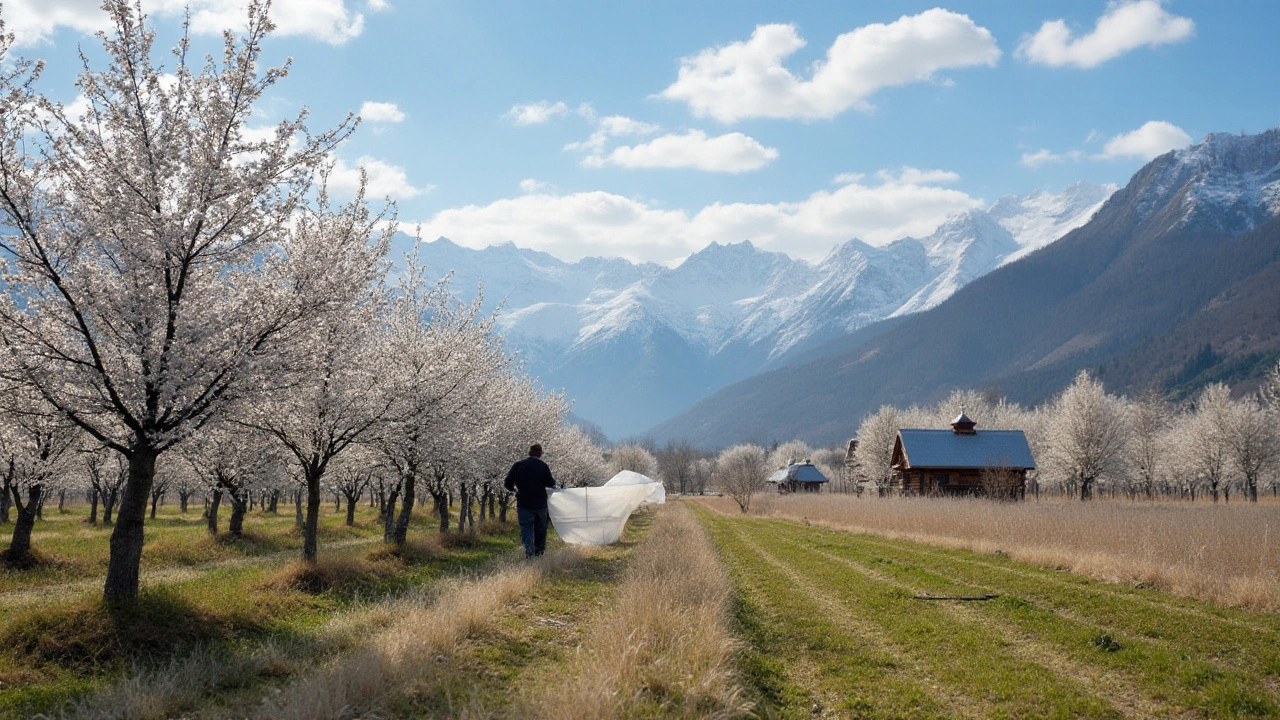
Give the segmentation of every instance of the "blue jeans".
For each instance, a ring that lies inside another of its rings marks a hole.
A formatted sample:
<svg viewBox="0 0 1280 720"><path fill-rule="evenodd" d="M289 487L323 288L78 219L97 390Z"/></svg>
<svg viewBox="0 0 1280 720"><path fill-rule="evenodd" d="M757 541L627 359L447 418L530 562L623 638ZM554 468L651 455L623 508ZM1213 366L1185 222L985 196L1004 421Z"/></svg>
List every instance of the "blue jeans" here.
<svg viewBox="0 0 1280 720"><path fill-rule="evenodd" d="M543 555L545 549L548 519L548 510L544 508L531 509L527 508L517 508L517 514L521 532L521 536L526 554L526 558Z"/></svg>

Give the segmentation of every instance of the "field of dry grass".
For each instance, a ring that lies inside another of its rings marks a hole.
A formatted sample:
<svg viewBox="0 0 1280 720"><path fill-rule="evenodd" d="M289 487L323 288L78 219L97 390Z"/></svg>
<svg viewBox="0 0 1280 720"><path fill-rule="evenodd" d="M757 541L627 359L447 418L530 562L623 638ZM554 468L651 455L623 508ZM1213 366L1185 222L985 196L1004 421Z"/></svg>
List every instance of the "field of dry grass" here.
<svg viewBox="0 0 1280 720"><path fill-rule="evenodd" d="M636 550L613 596L589 625L586 635L562 680L548 686L528 707L529 716L559 720L592 720L596 718L643 717L730 718L748 716L752 705L741 696L736 667L737 643L731 629L732 586L707 533L681 503L664 507L644 543Z"/></svg>
<svg viewBox="0 0 1280 720"><path fill-rule="evenodd" d="M1273 504L1137 503L1118 501L1058 501L999 503L982 500L927 498L863 498L824 493L820 495L762 496L752 503L752 515L791 519L822 526L985 553L1002 552L1013 558L1107 581L1150 587L1227 606L1280 611L1280 508ZM722 512L738 512L730 500L717 498L704 500Z"/></svg>

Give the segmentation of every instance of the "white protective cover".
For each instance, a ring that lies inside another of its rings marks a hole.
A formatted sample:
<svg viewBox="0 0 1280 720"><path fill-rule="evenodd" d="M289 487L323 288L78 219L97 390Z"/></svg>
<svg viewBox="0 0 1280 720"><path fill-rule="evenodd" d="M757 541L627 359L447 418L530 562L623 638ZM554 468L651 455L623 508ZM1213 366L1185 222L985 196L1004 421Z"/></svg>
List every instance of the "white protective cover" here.
<svg viewBox="0 0 1280 720"><path fill-rule="evenodd" d="M650 503L665 504L665 489L662 483L647 476L633 471L623 470L604 483L604 487L609 487L631 485L652 484L656 486L644 502Z"/></svg>
<svg viewBox="0 0 1280 720"><path fill-rule="evenodd" d="M558 535L565 543L583 545L608 545L618 541L623 527L630 515L653 491L651 484L640 484L605 487L596 487L548 490L548 513Z"/></svg>

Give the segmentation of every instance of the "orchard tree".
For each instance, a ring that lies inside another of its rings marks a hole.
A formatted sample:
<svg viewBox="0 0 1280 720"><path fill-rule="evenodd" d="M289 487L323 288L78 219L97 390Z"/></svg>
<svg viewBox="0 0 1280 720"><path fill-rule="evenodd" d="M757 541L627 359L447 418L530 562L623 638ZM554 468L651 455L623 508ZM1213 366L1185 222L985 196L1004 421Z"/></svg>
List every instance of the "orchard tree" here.
<svg viewBox="0 0 1280 720"><path fill-rule="evenodd" d="M552 467L554 476L562 487L572 488L597 486L608 480L608 467L604 460L602 448L598 446L577 426L561 426L545 443L546 460ZM520 457L519 450L520 440L508 444L509 452L505 452L499 462L499 468L505 476L505 469L500 467L502 462L508 466Z"/></svg>
<svg viewBox="0 0 1280 720"><path fill-rule="evenodd" d="M31 561L31 538L40 505L48 494L64 490L69 468L80 434L79 429L25 388L6 388L0 395L0 451L5 473L5 485L17 514L9 547L2 555L7 565L21 566Z"/></svg>
<svg viewBox="0 0 1280 720"><path fill-rule="evenodd" d="M1259 482L1264 473L1275 467L1280 461L1280 434L1276 426L1276 419L1253 397L1247 397L1233 403L1230 412L1226 443L1232 460L1244 483L1244 490L1251 502L1257 502Z"/></svg>
<svg viewBox="0 0 1280 720"><path fill-rule="evenodd" d="M721 492L733 499L743 513L748 512L753 496L765 487L767 476L767 459L765 450L753 444L745 444L731 447L721 452L717 458L715 474L712 479Z"/></svg>
<svg viewBox="0 0 1280 720"><path fill-rule="evenodd" d="M1143 393L1130 407L1130 426L1132 430L1132 441L1129 445L1130 463L1135 469L1138 486L1148 500L1152 498L1166 458L1166 435L1170 427L1171 410L1167 401L1157 390L1152 389Z"/></svg>
<svg viewBox="0 0 1280 720"><path fill-rule="evenodd" d="M1124 460L1130 432L1125 405L1121 399L1107 393L1100 382L1090 377L1086 371L1081 371L1073 383L1054 402L1051 412L1049 456L1054 466L1071 482L1079 487L1081 501L1092 500L1095 483L1102 479L1121 478L1125 468Z"/></svg>
<svg viewBox="0 0 1280 720"><path fill-rule="evenodd" d="M808 461L812 459L813 449L804 441L797 439L786 442L780 445L771 452L768 457L767 466L772 470L785 468L790 464Z"/></svg>
<svg viewBox="0 0 1280 720"><path fill-rule="evenodd" d="M1207 485L1214 502L1218 502L1222 492L1230 480L1231 458L1230 435L1232 431L1234 408L1228 387L1220 383L1214 383L1204 388L1195 399L1194 414L1190 417L1185 434L1185 454L1200 481Z"/></svg>
<svg viewBox="0 0 1280 720"><path fill-rule="evenodd" d="M891 467L892 455L899 429L903 427L902 411L887 405L881 407L877 412L863 420L858 429L857 434L859 442L856 452L859 466L864 476L876 486L879 496L884 497L892 487L895 480L895 474Z"/></svg>
<svg viewBox="0 0 1280 720"><path fill-rule="evenodd" d="M231 514L228 525L228 535L237 538L243 536L243 522L247 512L250 494L257 488L270 483L275 475L282 472L275 447L269 444L269 439L235 424L224 422L204 429L200 435L185 442L179 447L179 453L193 472L203 481L210 501L206 516L208 535L216 536L218 532L219 512L224 496L231 505Z"/></svg>
<svg viewBox="0 0 1280 720"><path fill-rule="evenodd" d="M630 442L616 446L609 455L609 473L614 474L627 470L651 477L658 475L659 468L657 459L652 452L639 443Z"/></svg>
<svg viewBox="0 0 1280 720"><path fill-rule="evenodd" d="M76 82L88 109L78 116L37 92L16 69L9 70L0 89L0 248L7 291L0 300L0 342L12 360L11 377L36 389L50 405L128 461L128 475L112 540L103 596L110 601L133 601L138 593L146 505L158 456L223 412L228 403L269 383L318 319L347 305L368 282L363 271L348 272L353 248L307 232L287 232L310 195L314 175L355 125L349 119L330 131L310 135L302 116L278 124L268 138L247 131L258 101L288 68L261 68L262 43L273 28L263 2L250 2L245 32L238 38L227 32L221 57L194 68L188 60L186 39L179 44L173 69L159 67L153 55L154 33L138 6L126 0L103 2L115 29L99 36L110 59L102 71L86 66Z"/></svg>

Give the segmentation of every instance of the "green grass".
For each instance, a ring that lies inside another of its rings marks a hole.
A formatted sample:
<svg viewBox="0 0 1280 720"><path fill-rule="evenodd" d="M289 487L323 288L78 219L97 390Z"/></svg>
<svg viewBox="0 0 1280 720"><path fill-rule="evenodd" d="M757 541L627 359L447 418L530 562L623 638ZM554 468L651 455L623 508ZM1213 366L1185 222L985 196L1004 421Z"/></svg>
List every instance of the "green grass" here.
<svg viewBox="0 0 1280 720"><path fill-rule="evenodd" d="M255 692L344 649L324 640L323 628L335 614L479 567L518 544L516 524L488 526L471 541L446 543L415 543L404 553L389 552L381 546L382 526L367 507L360 508L354 528L345 526L345 513L333 513L327 504L320 531L322 565L337 569L332 582L308 592L290 584L303 545L289 506L278 515L254 511L245 518L245 538L208 537L198 505L184 516L175 507L163 508L155 521L148 521L142 574L143 594L136 608L112 608L99 601L111 527L86 525L86 508L73 508L65 514L48 511L33 536L33 548L52 562L28 571L0 571L0 718L27 717L118 681L139 669L162 667L197 650L224 659L229 667L259 667L261 676L228 675L229 687L209 689L231 695ZM412 539L436 535L436 519L418 513L409 531ZM261 654L265 648L285 659L281 665L244 662Z"/></svg>
<svg viewBox="0 0 1280 720"><path fill-rule="evenodd" d="M709 527L730 566L740 593L739 625L750 645L740 665L757 691L763 712L781 717L1164 717L1271 717L1280 715L1280 619L1276 615L1218 608L1156 591L1102 583L1004 558L815 528L785 521L729 517L700 510L700 517ZM985 602L915 600L919 595L979 595L989 593L1000 596Z"/></svg>

